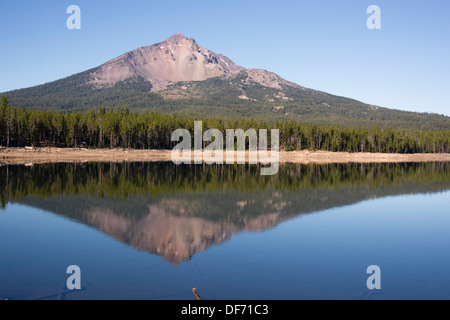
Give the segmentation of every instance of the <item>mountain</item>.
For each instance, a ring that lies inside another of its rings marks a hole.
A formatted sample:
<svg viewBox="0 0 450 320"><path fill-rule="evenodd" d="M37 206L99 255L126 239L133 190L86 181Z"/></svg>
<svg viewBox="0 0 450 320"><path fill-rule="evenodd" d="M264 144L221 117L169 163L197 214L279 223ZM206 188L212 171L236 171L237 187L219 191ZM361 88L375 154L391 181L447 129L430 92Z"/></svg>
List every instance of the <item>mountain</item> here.
<svg viewBox="0 0 450 320"><path fill-rule="evenodd" d="M179 33L177 33L164 41L150 46L142 47L127 53L102 65L96 70L89 75L90 79L87 83L91 84L97 87L111 86L117 83L131 78L140 77L152 83L152 90L155 91L163 89L171 82L186 81L199 81L236 71L245 69L237 65L225 56L213 52L198 45L194 39L189 39Z"/></svg>
<svg viewBox="0 0 450 320"><path fill-rule="evenodd" d="M73 111L84 111L106 107L128 106L133 109L141 111L158 111L166 113L199 117L259 117L269 120L292 119L297 121L312 122L319 124L349 126L408 128L435 130L447 130L450 126L450 117L434 114L400 111L367 104L351 99L337 96L304 87L286 80L272 72L260 69L246 69L224 56L202 47L193 39L178 33L163 41L128 52L95 68L58 80L34 87L6 92L1 94L9 96L12 106L31 109Z"/></svg>
<svg viewBox="0 0 450 320"><path fill-rule="evenodd" d="M386 164L281 165L278 175L263 180L255 173L258 169L250 166L242 170L234 166L201 167L183 166L179 167L172 163L151 163L111 163L61 164L30 166L0 166L0 202L4 205L17 202L55 213L73 221L78 221L139 250L158 255L173 264L177 264L212 246L223 243L239 232L246 231L257 232L272 228L292 218L328 209L355 204L364 200L400 195L442 192L450 189L450 163L420 163Z"/></svg>

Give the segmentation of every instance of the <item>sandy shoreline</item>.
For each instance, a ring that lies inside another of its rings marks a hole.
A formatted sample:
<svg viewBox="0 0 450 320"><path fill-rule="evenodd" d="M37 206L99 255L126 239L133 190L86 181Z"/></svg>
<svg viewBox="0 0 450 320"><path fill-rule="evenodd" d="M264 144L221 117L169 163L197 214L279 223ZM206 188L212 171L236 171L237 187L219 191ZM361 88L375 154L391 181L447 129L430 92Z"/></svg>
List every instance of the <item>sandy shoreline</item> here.
<svg viewBox="0 0 450 320"><path fill-rule="evenodd" d="M0 150L0 164L24 164L26 165L44 163L71 162L122 162L126 161L130 162L135 161L172 161L171 150L138 150L116 149L89 149L67 148L4 148ZM450 161L450 154L408 154L366 153L331 152L323 151L312 151L305 150L301 151L279 151L279 163L289 162L294 163L317 163L321 164L330 163L374 163L417 162ZM248 160L248 151L246 159Z"/></svg>

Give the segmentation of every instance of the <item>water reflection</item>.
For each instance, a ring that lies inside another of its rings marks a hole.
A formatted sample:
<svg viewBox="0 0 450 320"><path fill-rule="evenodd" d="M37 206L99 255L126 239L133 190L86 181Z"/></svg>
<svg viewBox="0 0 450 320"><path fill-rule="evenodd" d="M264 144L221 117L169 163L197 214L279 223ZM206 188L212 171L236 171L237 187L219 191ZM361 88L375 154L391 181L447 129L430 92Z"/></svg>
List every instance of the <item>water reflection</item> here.
<svg viewBox="0 0 450 320"><path fill-rule="evenodd" d="M259 231L273 227L281 222L299 215L355 203L366 199L394 195L445 191L450 189L450 168L448 163L358 164L299 165L289 164L282 165L276 176L259 176L259 167L244 165L203 166L177 165L166 163L99 163L38 165L30 167L20 166L0 166L1 202L3 207L8 203L20 203L49 211L93 227L136 249L158 255L175 265L192 258L194 254L221 243L242 230Z"/></svg>

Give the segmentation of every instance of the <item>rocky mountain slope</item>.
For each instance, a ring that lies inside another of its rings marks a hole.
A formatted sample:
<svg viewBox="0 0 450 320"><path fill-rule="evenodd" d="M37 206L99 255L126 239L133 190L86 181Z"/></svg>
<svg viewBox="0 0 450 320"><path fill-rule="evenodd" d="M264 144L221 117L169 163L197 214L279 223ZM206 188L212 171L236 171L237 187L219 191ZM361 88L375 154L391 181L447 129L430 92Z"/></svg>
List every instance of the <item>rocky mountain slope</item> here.
<svg viewBox="0 0 450 320"><path fill-rule="evenodd" d="M12 91L0 94L9 96L12 106L33 109L71 111L86 111L103 107L128 106L133 109L141 111L154 111L199 117L255 117L270 120L293 120L317 123L321 125L362 126L368 127L372 126L437 130L447 130L450 126L450 117L435 114L411 112L389 109L307 88L288 81L274 73L260 69L245 69L224 56L202 47L193 39L178 33L163 41L128 52L95 68L58 80L34 87Z"/></svg>
<svg viewBox="0 0 450 320"><path fill-rule="evenodd" d="M180 33L178 33L161 42L150 46L142 47L124 54L104 64L89 75L90 78L87 83L92 84L97 87L110 86L133 77L142 77L143 79L152 83L153 90L160 90L166 86L168 82L189 81L200 81L235 71L244 70L244 68L240 67L224 56L213 52L198 45L194 39L185 37Z"/></svg>

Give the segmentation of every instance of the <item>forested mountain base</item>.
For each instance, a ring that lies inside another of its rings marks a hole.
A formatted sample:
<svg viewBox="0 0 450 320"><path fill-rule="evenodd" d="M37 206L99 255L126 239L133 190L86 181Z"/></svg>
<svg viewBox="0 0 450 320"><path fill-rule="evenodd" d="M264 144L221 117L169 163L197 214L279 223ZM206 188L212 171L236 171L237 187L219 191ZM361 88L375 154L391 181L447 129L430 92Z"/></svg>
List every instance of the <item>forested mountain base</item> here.
<svg viewBox="0 0 450 320"><path fill-rule="evenodd" d="M401 129L415 129L436 131L449 129L450 118L442 115L427 113L410 112L369 105L355 100L310 89L300 89L286 86L280 89L267 87L254 82L244 71L230 77L222 76L200 81L177 82L170 85L167 89L156 92L152 91L152 84L141 77L131 78L110 87L98 88L88 84L90 73L97 69L93 69L82 73L35 87L11 91L4 94L10 98L12 106L34 110L43 110L67 112L86 112L104 107L129 106L132 111L143 112L157 112L183 117L187 116L202 117L206 114L223 119L231 119L250 118L256 115L270 122L294 120L305 123L314 123L320 126L331 126L337 123L343 128L360 127L368 128L373 127Z"/></svg>
<svg viewBox="0 0 450 320"><path fill-rule="evenodd" d="M225 129L256 129L280 129L280 149L286 151L307 149L316 150L356 152L415 153L450 153L450 130L442 131L429 131L410 129L382 129L378 127L364 128L351 128L335 126L322 126L294 121L266 121L252 118L226 119L194 118L190 116L165 115L157 112L145 113L132 112L127 108L107 109L101 108L97 111L66 113L55 111L41 111L10 107L7 97L2 97L0 108L0 145L8 147L41 146L77 147L83 144L90 148L111 148L158 149L172 149L178 142L171 142L172 132L180 127L190 131L192 139L194 135L194 121L199 120L203 121L203 132L211 128L218 128L225 137Z"/></svg>

